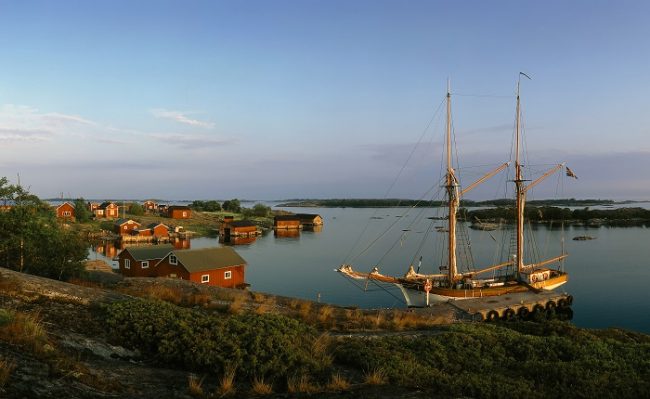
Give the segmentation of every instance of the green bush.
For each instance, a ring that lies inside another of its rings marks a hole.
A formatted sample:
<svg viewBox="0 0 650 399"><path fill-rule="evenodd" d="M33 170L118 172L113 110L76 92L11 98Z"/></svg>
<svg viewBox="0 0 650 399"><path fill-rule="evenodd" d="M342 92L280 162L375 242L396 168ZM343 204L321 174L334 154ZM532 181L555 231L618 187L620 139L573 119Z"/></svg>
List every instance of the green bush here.
<svg viewBox="0 0 650 399"><path fill-rule="evenodd" d="M178 307L168 303L156 301L135 300L112 304L107 307L107 323L113 336L123 345L138 349L145 354L155 357L166 364L185 367L192 370L222 373L229 367L238 368L237 376L244 377L262 376L273 379L300 372L321 372L329 366L326 362L311 357L311 346L316 338L316 333L312 328L295 320L283 316L270 314L261 315L247 314L229 316L221 315L207 315L198 311Z"/></svg>

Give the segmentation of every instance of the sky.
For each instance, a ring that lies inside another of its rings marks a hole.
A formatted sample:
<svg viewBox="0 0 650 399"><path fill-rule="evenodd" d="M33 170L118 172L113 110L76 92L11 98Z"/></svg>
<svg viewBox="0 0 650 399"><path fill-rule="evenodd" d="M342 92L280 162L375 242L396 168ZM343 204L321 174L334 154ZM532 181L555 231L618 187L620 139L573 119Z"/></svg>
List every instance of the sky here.
<svg viewBox="0 0 650 399"><path fill-rule="evenodd" d="M577 180L556 175L534 189L536 198L650 199L650 1L402 1L398 0L192 1L14 1L0 0L0 175L21 183L39 196L105 199L169 199L418 198L439 185L445 118L443 101L450 81L456 161L463 184L511 157L517 82L521 70L533 79L520 82L526 170L533 179L554 164L564 162L579 176ZM470 199L499 197L507 175L473 192Z"/></svg>

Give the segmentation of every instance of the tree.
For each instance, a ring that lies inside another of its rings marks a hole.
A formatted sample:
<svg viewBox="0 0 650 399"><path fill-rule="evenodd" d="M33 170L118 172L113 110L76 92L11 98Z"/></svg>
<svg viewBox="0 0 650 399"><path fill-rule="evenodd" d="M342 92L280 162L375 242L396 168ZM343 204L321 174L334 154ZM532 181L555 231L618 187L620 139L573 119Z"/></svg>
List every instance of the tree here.
<svg viewBox="0 0 650 399"><path fill-rule="evenodd" d="M135 202L130 205L130 209L129 211L132 215L137 216L142 216L144 213L144 209L139 203Z"/></svg>
<svg viewBox="0 0 650 399"><path fill-rule="evenodd" d="M222 205L223 210L232 212L236 213L240 213L241 211L241 205L239 200L237 199L232 199L230 200L225 201Z"/></svg>
<svg viewBox="0 0 650 399"><path fill-rule="evenodd" d="M80 274L83 269L83 264L87 256L87 244L77 232L61 227L48 206L20 186L5 187L7 179L0 179L0 189L8 189L1 195L6 195L16 203L8 212L0 212L0 262L4 267L57 279L65 279Z"/></svg>
<svg viewBox="0 0 650 399"><path fill-rule="evenodd" d="M263 204L259 203L254 205L252 209L253 211L253 215L261 217L265 217L270 213L271 209L271 208Z"/></svg>
<svg viewBox="0 0 650 399"><path fill-rule="evenodd" d="M91 218L91 213L86 202L83 198L79 198L74 201L75 215L76 221L83 223L88 222Z"/></svg>

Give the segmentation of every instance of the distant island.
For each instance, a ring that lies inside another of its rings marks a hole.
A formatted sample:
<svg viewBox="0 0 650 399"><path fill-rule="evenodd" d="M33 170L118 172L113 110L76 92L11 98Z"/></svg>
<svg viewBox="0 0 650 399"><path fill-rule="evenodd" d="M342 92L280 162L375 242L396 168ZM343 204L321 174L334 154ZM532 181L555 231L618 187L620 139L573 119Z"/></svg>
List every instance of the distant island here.
<svg viewBox="0 0 650 399"><path fill-rule="evenodd" d="M439 201L391 198L385 199L372 199L291 199L277 205L279 207L330 207L373 208L396 207L433 207L446 206L445 201ZM613 200L601 199L556 199L534 200L526 202L528 205L537 206L566 206L570 207L583 206L593 206L612 205L631 204L638 201L624 201L618 202ZM483 201L461 200L461 207L488 207L511 206L515 205L514 199L509 199L504 198Z"/></svg>

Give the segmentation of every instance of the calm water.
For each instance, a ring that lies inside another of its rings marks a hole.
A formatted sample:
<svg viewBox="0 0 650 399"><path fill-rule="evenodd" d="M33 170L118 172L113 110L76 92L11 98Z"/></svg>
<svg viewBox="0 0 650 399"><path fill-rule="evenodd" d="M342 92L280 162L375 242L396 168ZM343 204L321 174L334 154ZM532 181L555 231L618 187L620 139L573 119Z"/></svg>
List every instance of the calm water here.
<svg viewBox="0 0 650 399"><path fill-rule="evenodd" d="M252 290L315 300L341 305L356 305L362 307L405 307L401 294L394 288L382 288L372 283L360 288L334 271L340 264L351 260L358 270L369 271L373 265L379 264L384 274L402 275L413 260L413 255L425 236L429 238L423 248L423 272L432 273L430 263L435 259L440 265L440 244L435 243L441 234L435 231L427 231L432 221L427 219L417 222L416 214L422 212L424 216L436 216L438 209L415 210L414 214L397 217L405 212L401 209L315 208L291 208L293 212L319 213L325 219L325 225L321 232L302 231L297 237L276 237L272 232L258 238L254 243L234 247L249 262L245 277ZM565 266L570 275L570 282L559 289L574 295L574 324L583 327L601 328L615 326L650 333L650 260L650 229L640 227L624 228L585 228L569 227L563 232L558 228L537 227L533 235L541 258L559 255L564 235L565 249L570 254ZM484 232L468 229L475 267L487 266L498 261L500 252L497 245L505 231ZM191 248L220 246L216 238L198 238L191 241ZM364 252L367 244L395 222L395 231L378 241L376 246ZM578 235L590 235L598 238L590 241L574 241L570 239ZM445 221L433 221L433 225L442 225ZM101 256L91 252L91 258ZM385 254L392 245L394 250ZM356 259L350 257L362 253Z"/></svg>

